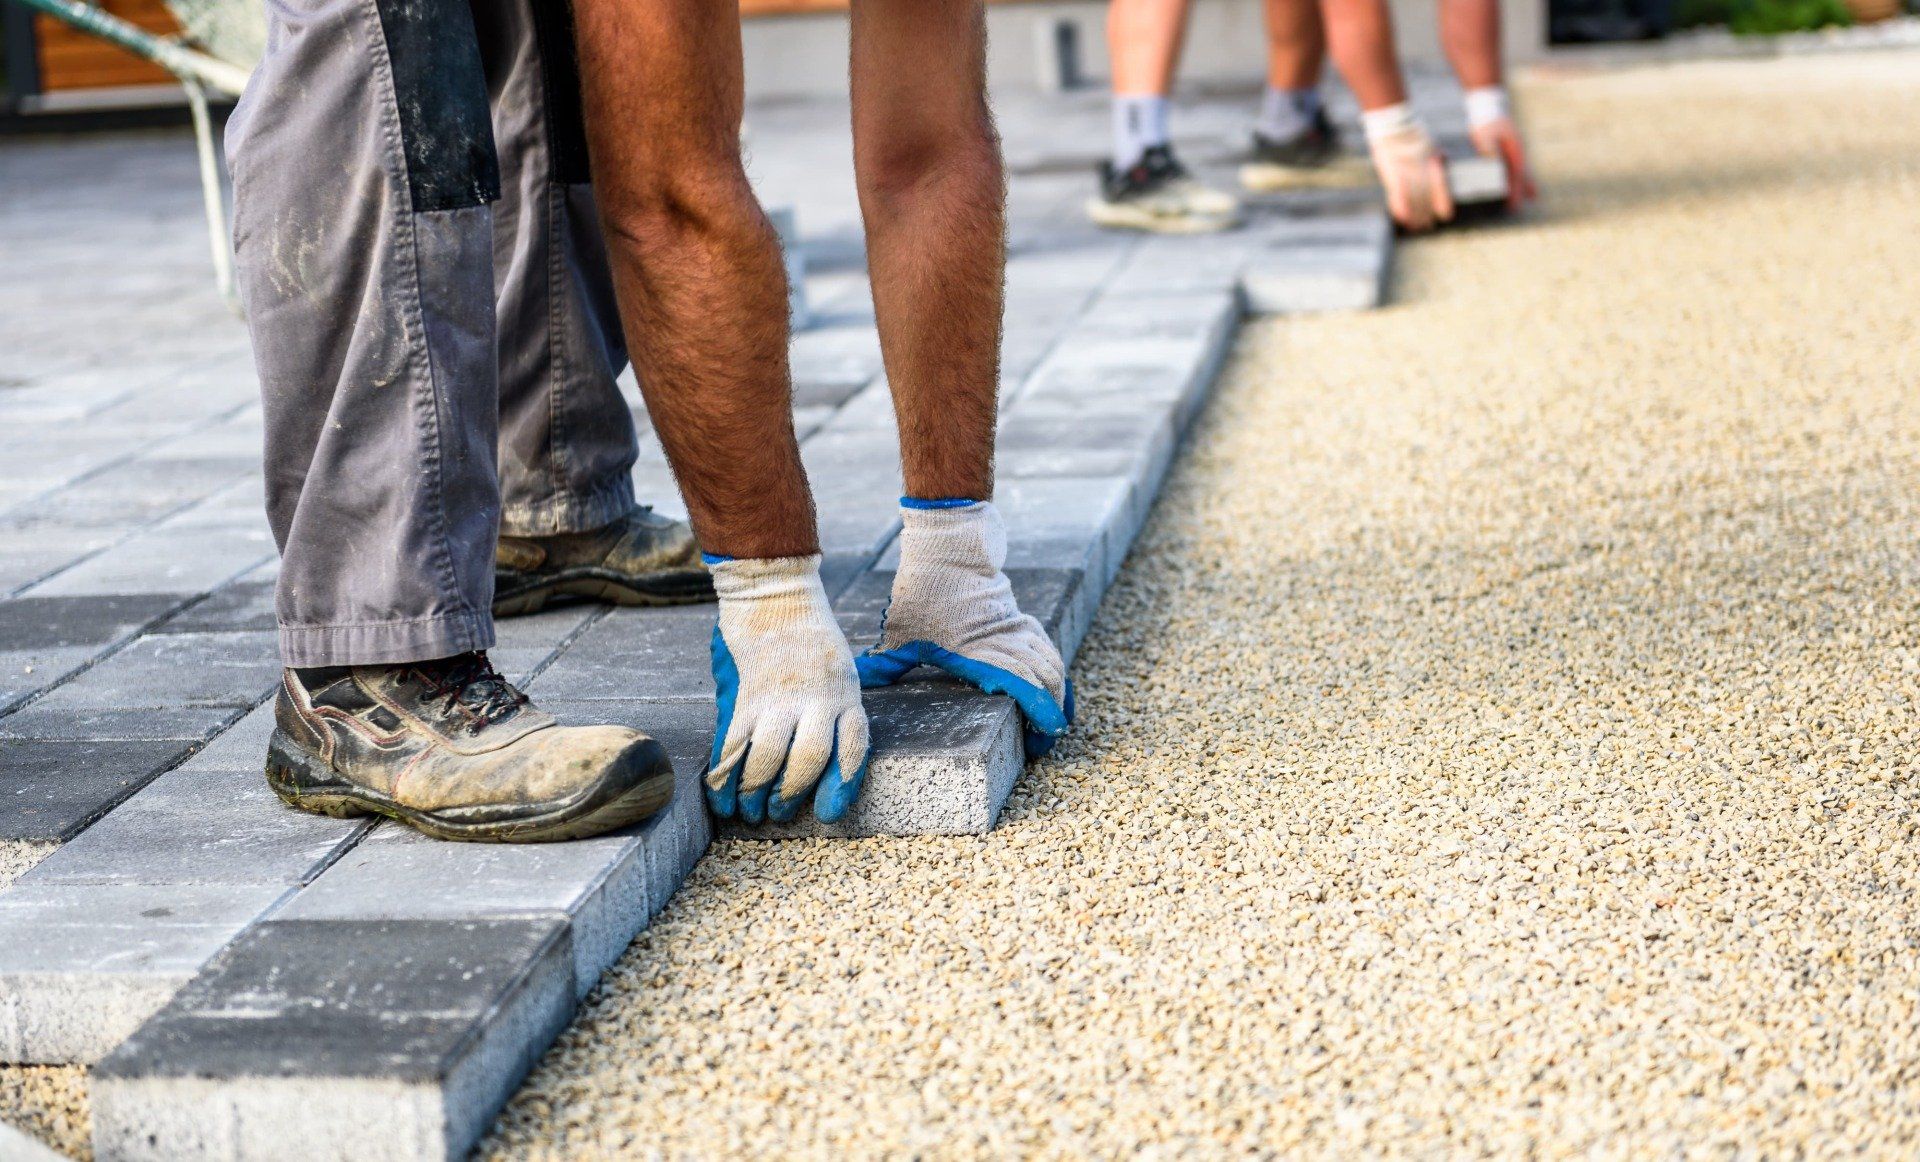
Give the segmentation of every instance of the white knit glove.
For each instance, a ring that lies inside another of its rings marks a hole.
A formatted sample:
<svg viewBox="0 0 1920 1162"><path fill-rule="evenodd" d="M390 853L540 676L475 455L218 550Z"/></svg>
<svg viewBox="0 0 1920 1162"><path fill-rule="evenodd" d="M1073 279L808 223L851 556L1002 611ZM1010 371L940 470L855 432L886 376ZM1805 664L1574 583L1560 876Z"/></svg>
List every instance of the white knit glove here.
<svg viewBox="0 0 1920 1162"><path fill-rule="evenodd" d="M706 780L708 802L715 815L752 821L792 819L811 790L815 816L826 823L841 818L858 794L868 766L869 730L850 649L833 615L819 576L820 556L756 559L708 558L720 607L711 645L718 706L715 740Z"/></svg>
<svg viewBox="0 0 1920 1162"><path fill-rule="evenodd" d="M1026 716L1028 754L1041 755L1067 730L1073 715L1072 691L1061 656L1037 620L1019 610L1004 570L1008 542L1001 518L990 502L905 501L902 509L901 555L879 644L856 659L862 686L889 685L919 664L931 665L986 691L1010 695Z"/></svg>
<svg viewBox="0 0 1920 1162"><path fill-rule="evenodd" d="M1425 128L1406 103L1363 112L1362 123L1369 150L1393 219L1409 232L1422 232L1453 218L1454 210L1443 157Z"/></svg>

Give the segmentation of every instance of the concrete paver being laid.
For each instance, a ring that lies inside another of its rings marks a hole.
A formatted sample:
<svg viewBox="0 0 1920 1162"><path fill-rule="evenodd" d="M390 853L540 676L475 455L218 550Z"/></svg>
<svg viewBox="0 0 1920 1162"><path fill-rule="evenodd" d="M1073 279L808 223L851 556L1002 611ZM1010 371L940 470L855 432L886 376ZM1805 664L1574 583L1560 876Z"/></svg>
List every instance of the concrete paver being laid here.
<svg viewBox="0 0 1920 1162"><path fill-rule="evenodd" d="M1549 203L1532 223L1406 246L1393 307L1376 313L1252 325L1077 662L1085 719L1057 754L1031 768L990 836L716 846L531 1076L481 1150L484 1158L1231 1155L1911 1154L1920 1143L1916 813L1920 416L1913 407L1920 293L1920 69L1913 55L1668 68L1533 82L1524 89Z"/></svg>
<svg viewBox="0 0 1920 1162"><path fill-rule="evenodd" d="M305 817L281 809L258 778L273 680L272 551L259 510L258 413L242 332L214 303L192 250L190 156L166 137L28 147L0 214L9 250L60 285L0 288L0 338L11 345L0 415L13 423L0 476L0 836L15 881L0 897L0 1060L93 1062L119 1047L95 1079L94 1136L108 1154L221 1142L244 1151L262 1118L319 1146L433 1157L464 1148L599 976L705 852L710 834L696 784L713 716L705 657L712 612L563 610L503 624L496 661L566 718L625 721L658 732L683 775L673 810L643 830L565 849L485 852L429 844L389 826ZM1011 570L1024 599L1070 656L1141 523L1240 317L1240 273L1249 252L1320 253L1331 220L1387 245L1364 201L1267 214L1240 235L1208 241L1132 240L1061 225L1086 188L1054 177L1014 182L1001 503L1015 528ZM898 483L890 414L862 276L832 255L849 206L827 176L794 187L804 215L829 205L809 292L816 324L795 338L796 420L821 507L823 543L849 635L871 639L890 575ZM990 828L1022 765L1011 704L934 680L872 695L877 757L866 804L836 834L979 832ZM31 1125L73 1127L78 1074L0 1067L0 1099L25 1101ZM159 194L161 231L122 222L108 191L129 157ZM831 107L784 132L774 162L845 133ZM303 1060L302 1086L349 1101L352 1117L248 1070ZM635 473L641 494L678 509L662 457L650 446ZM421 1001L454 978L474 983L436 1016ZM294 958L308 973L262 984L275 962ZM355 1035L329 1040L316 1010ZM79 240L96 233L121 247L93 252ZM178 168L178 191L153 179ZM442 1034L415 1039L428 1016ZM121 325L101 337L103 310Z"/></svg>

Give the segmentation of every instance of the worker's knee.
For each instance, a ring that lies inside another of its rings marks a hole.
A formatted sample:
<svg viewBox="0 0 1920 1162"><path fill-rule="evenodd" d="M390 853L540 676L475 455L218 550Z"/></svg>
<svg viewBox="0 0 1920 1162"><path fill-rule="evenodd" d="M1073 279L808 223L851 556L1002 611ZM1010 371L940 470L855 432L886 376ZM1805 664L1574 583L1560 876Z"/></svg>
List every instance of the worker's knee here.
<svg viewBox="0 0 1920 1162"><path fill-rule="evenodd" d="M999 141L990 118L983 108L977 116L956 117L950 126L882 125L873 127L860 144L859 181L866 196L884 198L910 194L936 185L978 191L998 191L1004 181Z"/></svg>
<svg viewBox="0 0 1920 1162"><path fill-rule="evenodd" d="M615 236L648 249L658 242L692 233L737 246L772 242L773 235L736 153L703 157L678 156L673 165L622 177L615 190L601 182L602 213Z"/></svg>

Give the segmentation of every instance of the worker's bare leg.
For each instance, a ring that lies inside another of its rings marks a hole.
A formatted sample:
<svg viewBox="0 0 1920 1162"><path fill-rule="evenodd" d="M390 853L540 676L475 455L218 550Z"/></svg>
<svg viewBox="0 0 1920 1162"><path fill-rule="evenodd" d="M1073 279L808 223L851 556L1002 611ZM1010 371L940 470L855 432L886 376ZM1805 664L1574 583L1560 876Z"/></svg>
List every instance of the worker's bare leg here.
<svg viewBox="0 0 1920 1162"><path fill-rule="evenodd" d="M649 413L682 488L696 533L711 559L720 612L712 648L718 712L707 782L709 805L722 816L790 818L809 796L821 819L838 819L856 797L866 768L868 733L853 661L821 586L815 520L791 419L786 285L777 240L746 179L738 147L744 93L737 0L575 0L587 134L621 315Z"/></svg>
<svg viewBox="0 0 1920 1162"><path fill-rule="evenodd" d="M905 486L900 554L882 642L859 661L864 684L885 685L920 664L931 664L983 688L1012 695L1027 716L1031 749L1040 750L1066 730L1071 714L1064 664L1039 623L1019 610L1005 572L1007 534L990 500L1005 256L1003 167L985 93L983 12L979 0L853 0L852 85L856 169L883 353L898 417Z"/></svg>

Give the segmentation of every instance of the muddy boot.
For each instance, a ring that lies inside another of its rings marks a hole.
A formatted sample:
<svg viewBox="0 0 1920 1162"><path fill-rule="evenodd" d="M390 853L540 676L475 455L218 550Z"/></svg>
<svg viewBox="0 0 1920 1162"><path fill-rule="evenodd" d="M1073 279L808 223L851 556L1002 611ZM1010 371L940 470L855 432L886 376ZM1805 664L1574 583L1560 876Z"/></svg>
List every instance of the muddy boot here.
<svg viewBox="0 0 1920 1162"><path fill-rule="evenodd" d="M598 530L538 537L500 536L497 550L494 616L502 617L536 613L558 595L570 595L625 605L664 605L714 601L713 584L688 524L658 515L646 506L638 506L625 516Z"/></svg>
<svg viewBox="0 0 1920 1162"><path fill-rule="evenodd" d="M303 810L343 817L373 813L388 816L441 839L500 842L534 842L580 838L642 821L660 811L671 799L675 777L662 745L637 731L617 726L562 727L493 670L482 652L407 665L285 670L265 772L270 785L285 802Z"/></svg>

